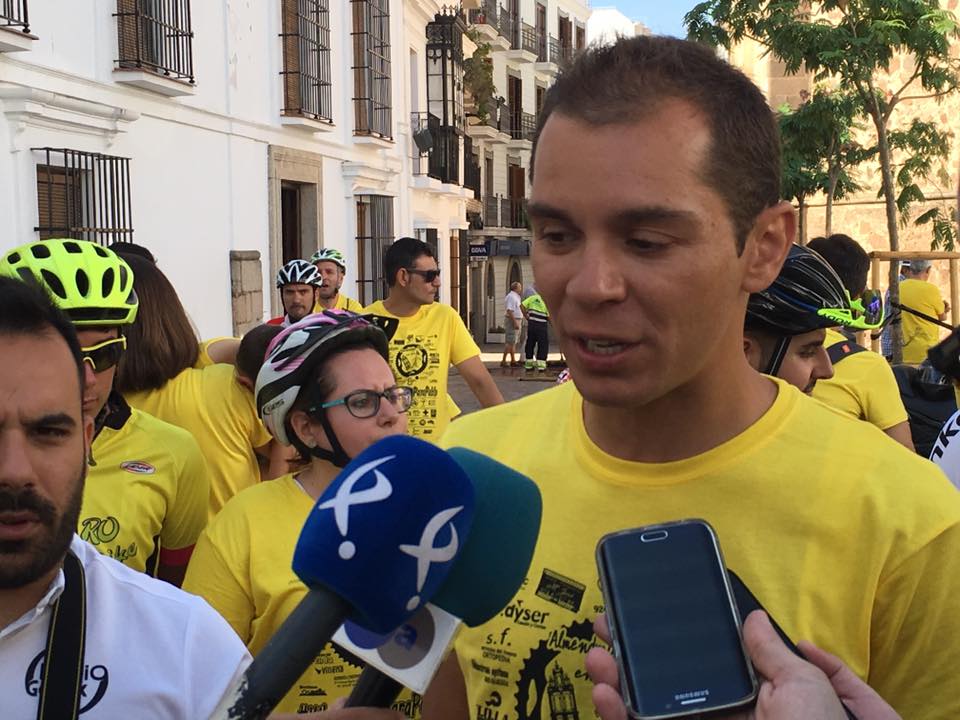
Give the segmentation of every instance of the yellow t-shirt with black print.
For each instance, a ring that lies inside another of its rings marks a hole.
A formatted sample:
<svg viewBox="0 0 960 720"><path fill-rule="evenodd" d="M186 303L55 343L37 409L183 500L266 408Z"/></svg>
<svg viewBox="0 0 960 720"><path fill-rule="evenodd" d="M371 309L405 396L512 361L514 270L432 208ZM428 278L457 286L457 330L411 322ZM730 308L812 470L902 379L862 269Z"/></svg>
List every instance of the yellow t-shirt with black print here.
<svg viewBox="0 0 960 720"><path fill-rule="evenodd" d="M182 589L202 597L224 617L255 657L307 593L307 588L291 570L293 554L302 528L315 502L296 482L293 475L285 476L245 490L230 500L203 533L189 564ZM301 713L327 710L337 699L348 696L362 668L333 644L328 643L317 655L311 665L276 707L276 712ZM395 705L406 712L415 709L408 717L419 717L419 698L405 690Z"/></svg>
<svg viewBox="0 0 960 720"><path fill-rule="evenodd" d="M903 359L904 363L919 364L927 358L927 350L939 342L940 330L938 326L907 311L901 311L903 343ZM900 301L902 305L936 318L945 312L945 305L938 287L929 282L911 278L900 282Z"/></svg>
<svg viewBox="0 0 960 720"><path fill-rule="evenodd" d="M360 314L364 312L363 305L358 301L340 292L335 303L334 309L351 311ZM318 313L324 311L324 306L317 301L313 309L313 313Z"/></svg>
<svg viewBox="0 0 960 720"><path fill-rule="evenodd" d="M260 474L254 450L269 443L271 438L256 413L252 393L236 381L234 366L225 364L215 364L201 369L187 368L158 390L127 394L126 399L130 404L189 431L201 447L210 471L210 517L216 514L228 499L241 490L259 482Z"/></svg>
<svg viewBox="0 0 960 720"><path fill-rule="evenodd" d="M591 684L584 671L584 656L597 642L590 623L604 609L594 556L597 540L607 532L685 518L702 517L716 529L725 559L793 640L807 639L838 655L906 719L945 720L960 717L955 675L960 664L960 613L960 496L936 467L895 443L870 424L853 421L777 379L777 400L750 428L707 452L679 461L654 464L624 461L606 454L589 439L583 423L583 402L573 382L458 419L443 438L443 446L464 446L486 454L535 480L544 498L539 541L524 586L496 619L476 628L464 628L454 646L467 683L471 717L491 707L512 720L549 720L551 701L571 703L569 717L592 718Z"/></svg>
<svg viewBox="0 0 960 720"><path fill-rule="evenodd" d="M412 406L408 412L408 432L424 440L437 441L446 429L456 406L447 395L449 367L479 355L480 351L459 315L452 307L436 302L420 307L413 316L398 317L387 311L381 300L365 308L365 312L399 319L399 325L390 343L390 364L397 384L414 387L415 392Z"/></svg>
<svg viewBox="0 0 960 720"><path fill-rule="evenodd" d="M908 417L892 368L882 356L869 350L845 356L834 365L834 377L828 380L818 380L813 391L813 397L854 418L869 422L882 430L886 430L907 421ZM828 348L837 343L846 342L846 338L839 332L828 328L824 345Z"/></svg>
<svg viewBox="0 0 960 720"><path fill-rule="evenodd" d="M139 571L147 571L147 562L159 545L164 553L193 547L206 524L209 493L208 469L196 440L185 430L160 420L136 409L130 409L130 415L120 427L104 426L91 446L92 463L88 470L77 533L102 553L114 558Z"/></svg>

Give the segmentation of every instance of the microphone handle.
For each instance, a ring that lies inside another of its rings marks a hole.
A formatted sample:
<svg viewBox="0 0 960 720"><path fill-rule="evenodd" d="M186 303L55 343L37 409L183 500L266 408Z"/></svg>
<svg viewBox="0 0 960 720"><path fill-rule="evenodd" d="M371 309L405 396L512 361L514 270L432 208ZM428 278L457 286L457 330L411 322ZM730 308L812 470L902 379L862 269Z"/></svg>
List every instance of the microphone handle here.
<svg viewBox="0 0 960 720"><path fill-rule="evenodd" d="M346 600L324 588L309 589L309 591L242 675L228 691L209 720L261 720L267 716L296 682L353 609Z"/></svg>
<svg viewBox="0 0 960 720"><path fill-rule="evenodd" d="M357 681L345 703L345 707L361 707L390 708L403 689L403 685L371 665L367 665L362 671Z"/></svg>

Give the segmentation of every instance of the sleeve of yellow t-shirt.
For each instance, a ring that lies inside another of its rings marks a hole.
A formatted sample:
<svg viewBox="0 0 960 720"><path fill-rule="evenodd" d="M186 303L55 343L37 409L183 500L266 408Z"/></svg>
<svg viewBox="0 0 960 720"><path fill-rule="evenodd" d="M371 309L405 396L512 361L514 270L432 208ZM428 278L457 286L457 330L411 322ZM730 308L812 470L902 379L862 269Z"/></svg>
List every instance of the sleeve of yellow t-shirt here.
<svg viewBox="0 0 960 720"><path fill-rule="evenodd" d="M175 452L181 463L176 489L170 503L160 537L162 550L175 550L194 546L207 523L210 491L208 467L198 443L189 432L183 431L182 443Z"/></svg>
<svg viewBox="0 0 960 720"><path fill-rule="evenodd" d="M228 336L222 336L203 341L199 345L199 353L196 361L193 367L200 369L215 364L209 353L210 347L222 341L236 341L239 339Z"/></svg>
<svg viewBox="0 0 960 720"><path fill-rule="evenodd" d="M188 565L182 589L205 599L230 625L245 644L249 642L255 610L252 593L244 568L247 564L246 539L234 536L242 533L242 528L233 528L234 523L224 509L201 535Z"/></svg>
<svg viewBox="0 0 960 720"><path fill-rule="evenodd" d="M956 551L960 543L960 526L951 525L882 578L878 590L871 629L870 670L867 680L897 711L901 717L937 720L960 717L960 697L956 690L956 675L960 654L956 640L960 635L960 614L957 610L957 599L960 595L960 554Z"/></svg>
<svg viewBox="0 0 960 720"><path fill-rule="evenodd" d="M450 362L455 365L480 354L480 349L470 334L463 321L457 313L451 309L450 315L449 328L451 335L451 345Z"/></svg>
<svg viewBox="0 0 960 720"><path fill-rule="evenodd" d="M945 312L945 304L938 287L930 283L929 287L924 288L927 299L931 306L935 308L935 311L938 316Z"/></svg>
<svg viewBox="0 0 960 720"><path fill-rule="evenodd" d="M886 361L881 359L883 361L871 363L867 373L863 379L864 387L869 390L865 394L865 419L885 431L909 419L892 369ZM849 359L856 360L856 356Z"/></svg>

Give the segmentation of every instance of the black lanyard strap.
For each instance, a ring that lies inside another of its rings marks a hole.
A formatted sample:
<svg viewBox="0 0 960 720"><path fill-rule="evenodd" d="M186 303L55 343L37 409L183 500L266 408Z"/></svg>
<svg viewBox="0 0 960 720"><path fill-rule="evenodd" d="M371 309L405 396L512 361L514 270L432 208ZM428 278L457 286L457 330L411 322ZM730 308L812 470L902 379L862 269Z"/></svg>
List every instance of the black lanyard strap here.
<svg viewBox="0 0 960 720"><path fill-rule="evenodd" d="M64 588L60 596L54 604L47 636L45 660L43 668L37 720L75 720L79 717L82 673L84 665L86 611L85 575L82 564L72 551L68 551L63 561Z"/></svg>

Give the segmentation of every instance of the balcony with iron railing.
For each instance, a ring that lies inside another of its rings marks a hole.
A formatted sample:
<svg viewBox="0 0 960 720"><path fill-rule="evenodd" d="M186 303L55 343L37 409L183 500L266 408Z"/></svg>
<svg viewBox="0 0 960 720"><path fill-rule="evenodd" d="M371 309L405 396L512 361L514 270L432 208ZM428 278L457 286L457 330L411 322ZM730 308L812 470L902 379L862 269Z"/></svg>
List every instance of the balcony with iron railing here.
<svg viewBox="0 0 960 720"><path fill-rule="evenodd" d="M520 111L514 111L510 116L510 131L511 139L517 141L532 141L536 130L536 118L533 114Z"/></svg>
<svg viewBox="0 0 960 720"><path fill-rule="evenodd" d="M508 41L511 47L517 48L520 44L519 33L519 19L505 7L499 6L499 28L500 35Z"/></svg>
<svg viewBox="0 0 960 720"><path fill-rule="evenodd" d="M27 0L0 0L0 29L6 29L14 31L20 31L29 35L29 24Z"/></svg>
<svg viewBox="0 0 960 720"><path fill-rule="evenodd" d="M495 0L484 0L481 4L479 8L469 10L468 17L470 25L487 25L497 30L499 26L498 19L498 6Z"/></svg>
<svg viewBox="0 0 960 720"><path fill-rule="evenodd" d="M538 55L538 35L535 27L525 22L518 22L519 28L519 46L517 49L527 52L534 56Z"/></svg>
<svg viewBox="0 0 960 720"><path fill-rule="evenodd" d="M460 185L460 153L461 135L456 128L442 125L439 117L427 112L411 112L411 128L412 148L411 157L414 176L427 176L443 183Z"/></svg>
<svg viewBox="0 0 960 720"><path fill-rule="evenodd" d="M463 186L473 191L473 197L478 201L481 197L481 171L479 163L475 155L470 154L465 157Z"/></svg>
<svg viewBox="0 0 960 720"><path fill-rule="evenodd" d="M502 197L500 200L500 227L516 229L522 229L527 227L526 212L526 198L520 198Z"/></svg>

